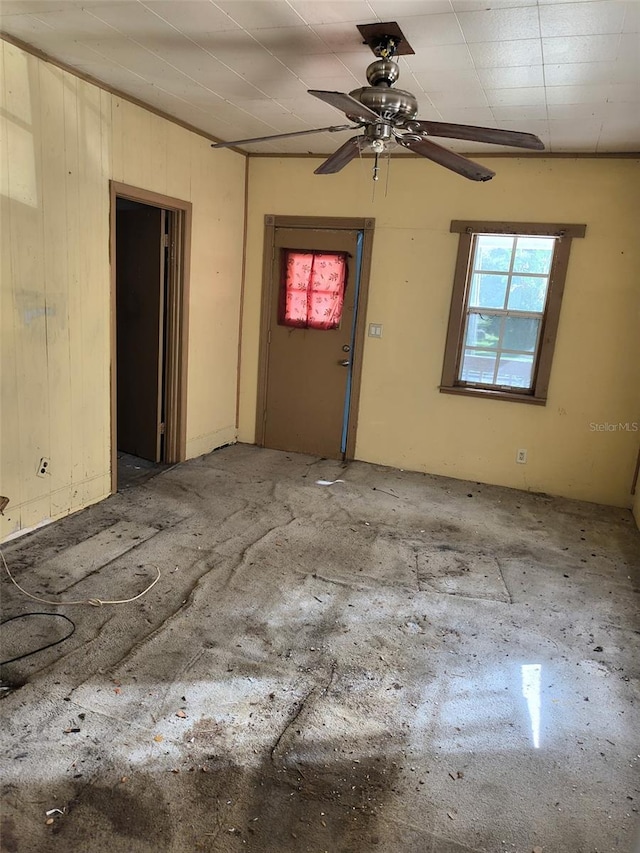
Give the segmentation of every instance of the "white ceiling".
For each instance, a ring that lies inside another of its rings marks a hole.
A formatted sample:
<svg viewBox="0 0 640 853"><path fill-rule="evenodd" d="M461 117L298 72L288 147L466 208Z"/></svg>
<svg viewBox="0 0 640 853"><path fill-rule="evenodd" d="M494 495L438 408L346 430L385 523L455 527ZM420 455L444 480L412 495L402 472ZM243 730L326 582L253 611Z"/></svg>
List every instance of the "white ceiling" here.
<svg viewBox="0 0 640 853"><path fill-rule="evenodd" d="M640 152L640 0L372 0L90 0L1 0L0 29L76 69L223 140L295 131L345 123L344 115L306 93L308 88L347 91L366 84L365 68L375 58L355 28L358 22L397 21L416 54L400 58L401 76L397 86L413 92L419 100L419 118L521 130L536 133L551 152ZM255 153L331 153L348 136L328 133L244 147ZM504 147L446 140L448 147L460 151L505 151Z"/></svg>

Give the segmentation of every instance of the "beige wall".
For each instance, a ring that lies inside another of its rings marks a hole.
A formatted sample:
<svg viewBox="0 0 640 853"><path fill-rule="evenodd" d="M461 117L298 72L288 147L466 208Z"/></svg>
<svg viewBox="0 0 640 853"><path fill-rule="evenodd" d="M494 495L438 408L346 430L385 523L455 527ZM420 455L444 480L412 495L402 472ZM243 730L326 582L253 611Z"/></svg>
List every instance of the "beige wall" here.
<svg viewBox="0 0 640 853"><path fill-rule="evenodd" d="M187 429L187 454L192 457L235 439L236 376L243 237L245 157L228 151L212 152L208 141L0 41L2 69L2 141L0 169L2 204L2 394L0 494L11 498L0 527L0 539L105 498L110 490L110 329L109 178L193 202ZM36 476L38 459L43 456L51 459L50 472L44 479Z"/></svg>
<svg viewBox="0 0 640 853"><path fill-rule="evenodd" d="M314 159L251 159L246 307L244 312L240 439L254 440L263 214L374 216L377 222L368 321L384 323L384 338L366 340L357 458L414 469L627 506L638 441L637 433L591 431L589 423L640 421L639 257L636 237L640 194L637 160L493 160L498 175L490 184L472 184L424 161L393 161L387 197L382 179L371 203L370 161L352 163L340 176L313 177ZM0 492L12 501L1 518L0 539L105 498L110 489L109 178L193 202L187 432L187 455L197 455L235 439L235 398L243 225L244 157L228 151L211 152L208 141L0 41L3 103L1 145L2 406ZM448 230L452 218L586 222L587 238L574 243L548 405L544 408L446 396L437 393L457 240ZM50 473L42 479L35 474L41 456L51 458ZM529 464L515 465L515 449L527 447Z"/></svg>
<svg viewBox="0 0 640 853"><path fill-rule="evenodd" d="M490 183L472 183L424 160L393 160L385 196L386 165L372 203L371 161L354 162L337 176L314 177L315 159L251 158L249 176L248 246L242 358L240 440L254 441L263 216L267 214L376 217L368 321L384 324L383 339L366 338L356 455L359 459L411 469L622 506L631 506L630 488L639 435L630 431L593 431L590 424L640 421L640 244L637 237L640 214L640 172L637 159L495 159L488 161L498 174ZM547 406L542 407L440 394L439 387L458 236L448 233L451 219L471 219L587 223L586 239L574 239ZM515 464L516 449L528 449L528 464Z"/></svg>

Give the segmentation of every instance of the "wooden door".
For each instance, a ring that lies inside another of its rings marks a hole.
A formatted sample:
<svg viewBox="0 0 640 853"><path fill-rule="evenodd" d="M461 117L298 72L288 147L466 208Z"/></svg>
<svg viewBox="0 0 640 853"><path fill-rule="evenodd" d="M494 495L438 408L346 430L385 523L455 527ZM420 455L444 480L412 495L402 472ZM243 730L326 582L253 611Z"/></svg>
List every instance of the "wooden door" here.
<svg viewBox="0 0 640 853"><path fill-rule="evenodd" d="M354 314L356 310L357 230L321 230L297 228L276 228L271 277L272 284L269 313L263 445L271 448L299 452L331 458L342 458L343 429L346 415L345 402L354 356L353 345ZM298 328L283 324L281 308L282 288L284 284L283 269L287 251L298 250L308 252L345 253L347 262L345 295L339 327L334 329Z"/></svg>
<svg viewBox="0 0 640 853"><path fill-rule="evenodd" d="M118 210L116 216L116 314L117 336L117 446L119 450L153 461L161 461L163 380L165 241L165 211L159 208L141 205L136 209Z"/></svg>

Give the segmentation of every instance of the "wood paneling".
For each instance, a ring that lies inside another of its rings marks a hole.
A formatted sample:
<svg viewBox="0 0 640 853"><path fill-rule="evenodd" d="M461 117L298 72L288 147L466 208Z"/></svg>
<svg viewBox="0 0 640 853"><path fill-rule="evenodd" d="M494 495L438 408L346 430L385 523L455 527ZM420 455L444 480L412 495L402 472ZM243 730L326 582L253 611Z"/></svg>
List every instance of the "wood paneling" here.
<svg viewBox="0 0 640 853"><path fill-rule="evenodd" d="M110 489L110 316L109 179L194 202L191 294L200 315L190 336L187 411L187 455L206 451L234 439L245 176L245 158L234 152L218 152L214 159L207 140L0 39L0 59L2 63L0 175L2 190L2 359L1 490L11 500L0 519L0 539L105 498ZM52 460L46 477L35 476L42 455Z"/></svg>
<svg viewBox="0 0 640 853"><path fill-rule="evenodd" d="M52 312L53 306L46 299L43 252L39 250L43 236L42 184L41 177L41 132L43 119L40 113L40 84L37 60L18 54L14 48L6 48L4 60L4 93L7 115L9 211L7 221L3 220L3 230L8 227L10 235L10 280L19 285L13 292L13 312L16 354L17 398L2 403L3 418L17 417L18 444L10 450L19 460L19 469L26 474L21 483L21 500L28 525L43 512L46 517L50 512L51 476L36 477L38 458L49 455L49 414L47 348L47 311Z"/></svg>
<svg viewBox="0 0 640 853"><path fill-rule="evenodd" d="M44 278L47 310L44 320L47 345L47 386L49 411L57 414L49 421L49 447L57 447L56 464L50 467L51 501L51 514L56 515L71 504L71 483L65 473L69 471L72 463L71 410L70 406L59 406L59 401L68 397L71 379L71 363L69 357L69 310L68 259L66 233L66 209L64 97L65 88L64 71L41 64L39 70L42 125L48 129L42 136L41 161L50 165L42 169L41 190L42 194Z"/></svg>
<svg viewBox="0 0 640 853"><path fill-rule="evenodd" d="M13 147L9 143L9 127L4 125L0 134L0 261L0 313L1 379L0 437L4 448L11 448L11 452L3 451L0 457L0 481L2 494L9 494L8 482L13 489L11 499L18 504L22 502L23 484L20 475L20 434L18 410L18 368L19 362L15 330L17 315L13 289L11 285L13 268L12 259L11 209L12 205L9 175L9 150ZM5 51L0 41L0 74L2 93L8 111L9 105L5 90L8 81L5 69Z"/></svg>

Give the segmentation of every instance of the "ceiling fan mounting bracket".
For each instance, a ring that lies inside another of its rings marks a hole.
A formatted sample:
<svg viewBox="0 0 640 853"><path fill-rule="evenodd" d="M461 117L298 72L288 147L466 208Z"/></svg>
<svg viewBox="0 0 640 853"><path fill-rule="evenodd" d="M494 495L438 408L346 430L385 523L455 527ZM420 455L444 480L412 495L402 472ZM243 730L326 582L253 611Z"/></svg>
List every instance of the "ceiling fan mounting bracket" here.
<svg viewBox="0 0 640 853"><path fill-rule="evenodd" d="M358 30L362 36L364 44L368 45L374 54L379 58L386 59L401 55L409 55L415 53L396 22L377 23L357 25Z"/></svg>
<svg viewBox="0 0 640 853"><path fill-rule="evenodd" d="M372 48L375 55L382 59L392 59L397 53L397 48L400 41L392 36L382 36L374 42Z"/></svg>

